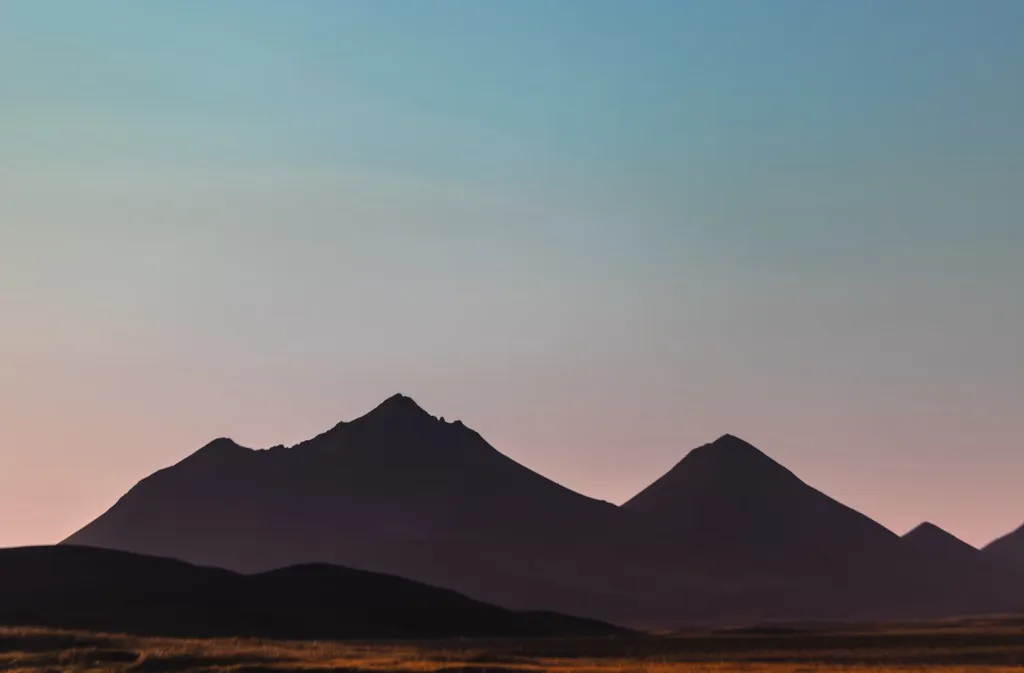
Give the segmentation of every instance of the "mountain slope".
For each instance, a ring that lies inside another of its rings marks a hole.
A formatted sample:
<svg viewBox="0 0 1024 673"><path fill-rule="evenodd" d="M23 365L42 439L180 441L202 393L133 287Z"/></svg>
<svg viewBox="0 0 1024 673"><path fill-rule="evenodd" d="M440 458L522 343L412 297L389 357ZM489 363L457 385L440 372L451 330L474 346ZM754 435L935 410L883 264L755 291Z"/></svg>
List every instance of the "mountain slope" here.
<svg viewBox="0 0 1024 673"><path fill-rule="evenodd" d="M982 549L982 553L988 558L1004 566L1024 573L1024 525L1012 532L990 543Z"/></svg>
<svg viewBox="0 0 1024 673"><path fill-rule="evenodd" d="M285 638L376 638L493 636L588 635L614 633L617 629L600 623L558 615L515 613L466 598L459 594L394 577L324 565L293 567L256 576L239 575L225 570L195 566L173 560L84 547L62 546L0 549L0 625L39 626L187 637L250 636Z"/></svg>

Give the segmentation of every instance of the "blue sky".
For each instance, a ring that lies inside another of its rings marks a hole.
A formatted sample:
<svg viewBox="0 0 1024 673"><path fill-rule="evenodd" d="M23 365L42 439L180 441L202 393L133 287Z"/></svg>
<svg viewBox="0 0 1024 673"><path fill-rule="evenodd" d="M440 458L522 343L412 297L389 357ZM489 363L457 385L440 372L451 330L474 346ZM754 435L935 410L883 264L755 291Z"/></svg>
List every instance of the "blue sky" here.
<svg viewBox="0 0 1024 673"><path fill-rule="evenodd" d="M91 518L136 480L220 434L259 446L299 441L402 390L435 413L463 418L513 458L589 494L621 502L692 448L727 431L746 437L821 488L899 530L927 517L978 544L1024 521L1020 405L1024 398L1024 225L1024 86L1024 5L1013 0L618 2L596 0L471 2L188 0L174 2L6 0L0 10L0 401L12 414L0 429L0 507L24 514L0 544L53 541ZM42 490L66 495L40 504Z"/></svg>

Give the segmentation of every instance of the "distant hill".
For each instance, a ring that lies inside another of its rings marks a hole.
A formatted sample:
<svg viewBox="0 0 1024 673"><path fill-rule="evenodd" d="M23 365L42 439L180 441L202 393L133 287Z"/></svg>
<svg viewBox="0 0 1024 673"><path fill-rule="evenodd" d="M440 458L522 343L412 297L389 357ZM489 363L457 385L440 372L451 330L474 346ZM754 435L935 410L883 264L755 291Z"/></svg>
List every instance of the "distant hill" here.
<svg viewBox="0 0 1024 673"><path fill-rule="evenodd" d="M981 551L930 522L924 522L907 533L903 537L904 542L921 552L933 557L961 563L968 563L980 561L982 557Z"/></svg>
<svg viewBox="0 0 1024 673"><path fill-rule="evenodd" d="M155 557L84 547L62 546L0 549L0 624L10 626L39 626L154 635L200 637L223 636L251 636L285 638L383 638L563 636L612 634L621 629L597 622L551 614L517 613L475 601L457 593L395 577L326 565L298 566L252 576Z"/></svg>
<svg viewBox="0 0 1024 673"><path fill-rule="evenodd" d="M925 618L1002 609L1024 594L1015 577L998 573L985 580L990 568L980 560L954 561L921 548L815 489L747 442L728 435L690 452L667 473L621 507L575 493L504 456L464 424L433 417L406 396L396 394L365 415L293 447L251 451L227 439L215 440L184 460L141 481L103 515L68 539L67 543L125 550L251 573L303 563L322 562L392 574L451 589L510 609L542 609L646 627L827 619Z"/></svg>
<svg viewBox="0 0 1024 673"><path fill-rule="evenodd" d="M919 578L932 581L933 585L940 587L935 593L940 606L946 606L945 611L950 613L965 612L964 606L989 606L989 612L1016 612L1024 610L1024 573L994 562L979 550L930 522L924 522L906 534L901 538L913 560L913 565Z"/></svg>
<svg viewBox="0 0 1024 673"><path fill-rule="evenodd" d="M1024 573L1024 525L1012 532L994 541L982 549L983 554L988 558L1006 567L1014 569Z"/></svg>

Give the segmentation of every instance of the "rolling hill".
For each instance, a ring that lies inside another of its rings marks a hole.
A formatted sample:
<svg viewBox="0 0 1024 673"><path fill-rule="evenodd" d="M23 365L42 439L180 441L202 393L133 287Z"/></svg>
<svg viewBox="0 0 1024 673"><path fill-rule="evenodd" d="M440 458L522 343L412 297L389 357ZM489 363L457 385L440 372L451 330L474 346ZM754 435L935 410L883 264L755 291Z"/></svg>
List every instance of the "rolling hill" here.
<svg viewBox="0 0 1024 673"><path fill-rule="evenodd" d="M0 624L8 626L37 626L152 635L195 637L248 636L283 638L384 638L556 636L612 634L621 630L598 622L547 613L517 613L476 601L454 592L395 577L322 564L290 567L252 576L166 559L116 551L66 545L62 546L0 549Z"/></svg>

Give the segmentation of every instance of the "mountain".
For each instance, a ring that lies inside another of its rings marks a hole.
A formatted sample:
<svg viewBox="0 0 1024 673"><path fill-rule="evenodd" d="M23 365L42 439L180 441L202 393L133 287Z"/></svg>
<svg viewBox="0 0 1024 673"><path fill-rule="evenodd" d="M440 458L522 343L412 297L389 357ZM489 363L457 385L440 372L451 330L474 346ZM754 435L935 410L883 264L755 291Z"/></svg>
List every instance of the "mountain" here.
<svg viewBox="0 0 1024 673"><path fill-rule="evenodd" d="M860 556L866 550L895 547L898 537L876 522L807 485L791 472L748 443L731 435L725 435L716 441L693 450L663 476L623 505L624 510L647 517L691 549L698 549L714 564L740 559L738 555L756 558L761 567L786 568L802 573L814 567Z"/></svg>
<svg viewBox="0 0 1024 673"><path fill-rule="evenodd" d="M1024 585L1018 577L995 573L979 557L955 548L956 538L941 539L935 527L923 527L904 540L871 519L820 492L749 443L729 434L690 452L668 472L621 507L625 511L644 520L663 541L658 553L665 558L674 558L705 586L706 614L755 619L867 619L940 616L1023 607Z"/></svg>
<svg viewBox="0 0 1024 673"><path fill-rule="evenodd" d="M986 554L935 525L926 521L903 536L904 545L916 556L921 577L941 578L943 582L937 596L942 600L947 612L953 611L949 606L974 605L976 612L983 611L980 606L986 606L989 612L1024 612L1024 571L1000 563Z"/></svg>
<svg viewBox="0 0 1024 673"><path fill-rule="evenodd" d="M720 619L765 620L856 618L886 616L893 603L884 595L900 582L899 538L888 529L804 483L793 473L750 444L734 436L726 435L690 452L668 472L622 506L622 510L643 521L662 542L658 554L664 558L676 558L691 579L698 578L705 610Z"/></svg>
<svg viewBox="0 0 1024 673"><path fill-rule="evenodd" d="M982 553L988 558L1005 567L1012 568L1024 573L1024 525L1020 528L992 542L983 548Z"/></svg>
<svg viewBox="0 0 1024 673"><path fill-rule="evenodd" d="M613 634L621 630L598 622L544 613L516 613L469 599L457 593L394 577L326 565L298 566L252 576L160 558L84 547L59 546L0 549L0 624L8 626L38 626L151 635L197 637L245 636L304 639L329 638L491 637Z"/></svg>
<svg viewBox="0 0 1024 673"><path fill-rule="evenodd" d="M621 507L576 493L512 461L459 421L433 417L406 396L396 394L365 415L290 448L247 449L226 438L215 440L179 463L143 479L104 514L68 539L66 543L124 550L250 573L305 563L325 563L391 574L446 588L511 609L556 611L642 627L736 624L775 621L942 617L1016 606L1017 583L983 563L940 557L903 538L815 489L749 443L729 435L689 452L677 465Z"/></svg>
<svg viewBox="0 0 1024 673"><path fill-rule="evenodd" d="M291 448L247 449L226 438L215 440L177 464L142 480L103 515L69 538L66 543L132 551L246 572L258 572L300 563L323 562L393 574L461 591L480 599L510 607L578 612L600 603L612 614L631 602L605 581L616 559L618 507L573 492L505 457L461 422L432 417L407 396L394 395L367 414Z"/></svg>

